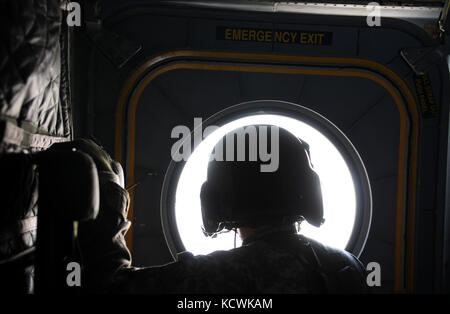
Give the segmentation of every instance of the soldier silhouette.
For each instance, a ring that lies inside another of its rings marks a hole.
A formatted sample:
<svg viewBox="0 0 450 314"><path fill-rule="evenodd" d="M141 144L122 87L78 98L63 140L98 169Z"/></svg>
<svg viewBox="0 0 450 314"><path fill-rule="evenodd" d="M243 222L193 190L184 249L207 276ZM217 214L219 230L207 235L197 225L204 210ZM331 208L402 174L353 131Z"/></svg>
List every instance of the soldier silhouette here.
<svg viewBox="0 0 450 314"><path fill-rule="evenodd" d="M79 232L80 249L83 259L83 287L89 292L154 293L253 293L362 293L366 291L365 269L355 256L345 251L328 247L318 242L298 234L299 227L304 220L315 226L320 226L323 221L323 208L319 177L314 170L310 160L308 144L299 139L285 129L279 128L279 165L276 171L262 172L260 166L263 161L258 157L256 161L209 161L207 179L202 186L200 193L204 233L209 236L225 230L236 230L243 241L242 246L226 251L216 251L207 255L195 256L188 252L180 253L176 261L162 266L138 268L131 265L131 257L126 245L124 236L130 225L126 218L129 200L128 194L123 187L123 175L120 165L112 160L106 152L92 141L82 140L61 144L77 148L91 155L98 166L101 190L99 215L95 221L80 223ZM250 147L247 140L245 148L247 157Z"/></svg>

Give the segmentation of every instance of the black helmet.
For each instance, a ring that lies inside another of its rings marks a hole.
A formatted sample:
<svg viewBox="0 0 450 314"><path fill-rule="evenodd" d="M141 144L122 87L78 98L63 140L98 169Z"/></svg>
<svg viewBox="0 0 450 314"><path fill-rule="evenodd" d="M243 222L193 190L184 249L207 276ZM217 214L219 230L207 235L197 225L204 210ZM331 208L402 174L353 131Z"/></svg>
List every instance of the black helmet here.
<svg viewBox="0 0 450 314"><path fill-rule="evenodd" d="M264 139L272 138L273 134L278 134L278 153L278 168L272 172L263 172L260 164L267 164L267 159L258 154L256 160L249 161L249 148L255 149L255 140L252 145L244 136L245 161L237 161L237 140L233 141L233 150L234 160L224 161L210 160L208 167L207 180L201 187L201 204L204 232L208 235L212 235L223 229L230 229L240 227L254 227L290 223L304 219L314 226L320 226L323 221L323 205L319 177L312 167L310 160L309 145L302 141L286 130L275 126L255 125L258 151L260 152L261 133L271 130L271 138L263 133ZM230 147L225 137L215 146L215 152L223 150L225 156ZM276 146L270 148L272 154Z"/></svg>

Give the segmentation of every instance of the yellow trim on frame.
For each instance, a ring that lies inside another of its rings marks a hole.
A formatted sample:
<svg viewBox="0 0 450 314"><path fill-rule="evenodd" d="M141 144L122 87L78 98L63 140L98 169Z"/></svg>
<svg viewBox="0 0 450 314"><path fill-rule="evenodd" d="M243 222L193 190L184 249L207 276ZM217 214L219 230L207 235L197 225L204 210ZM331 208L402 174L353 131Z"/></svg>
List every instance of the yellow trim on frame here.
<svg viewBox="0 0 450 314"><path fill-rule="evenodd" d="M274 73L331 76L348 76L365 78L374 81L386 89L393 98L398 108L400 115L400 137L397 197L396 235L395 258L395 292L404 292L402 281L402 252L404 205L408 207L408 245L405 252L406 256L406 288L408 292L412 292L413 286L414 240L414 230L416 197L417 165L419 126L419 116L416 102L410 90L406 84L397 74L387 67L381 64L370 60L354 58L320 57L243 53L225 52L181 50L166 53L152 58L146 62L133 73L127 81L120 95L117 107L116 134L116 153L115 158L121 163L123 159L123 118L125 106L129 103L129 115L127 185L134 184L134 161L136 112L139 99L147 85L158 76L169 71L180 69ZM186 59L193 58L200 59L224 61L248 60L248 62L274 62L300 66L320 64L331 66L343 65L359 67L377 72L389 78L399 89L406 100L407 108L405 108L402 101L390 84L378 77L369 73L346 69L332 70L288 68L275 64L238 65L197 63L193 62L186 63ZM130 190L130 200L129 220L133 218L133 205L134 191ZM408 144L408 112L411 119L411 142ZM158 67L159 62L182 58L179 63L169 63ZM407 144L410 145L409 169L406 174L407 156ZM131 249L132 243L132 229L127 235L127 244ZM405 203L406 191L409 195L408 204ZM156 69L146 75L149 68ZM409 183L405 184L405 175L407 175ZM140 82L135 89L135 83Z"/></svg>

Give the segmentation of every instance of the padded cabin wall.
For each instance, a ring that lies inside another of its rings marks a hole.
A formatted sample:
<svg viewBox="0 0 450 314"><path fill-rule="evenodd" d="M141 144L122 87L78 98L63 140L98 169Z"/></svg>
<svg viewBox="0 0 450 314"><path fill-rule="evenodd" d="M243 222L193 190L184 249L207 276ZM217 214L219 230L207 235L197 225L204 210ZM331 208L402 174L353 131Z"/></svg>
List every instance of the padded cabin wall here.
<svg viewBox="0 0 450 314"><path fill-rule="evenodd" d="M67 47L63 45L63 52L60 44L66 40L61 38L61 31L62 11L58 0L49 1L31 2L3 1L0 8L2 13L1 40L1 62L0 72L2 85L0 90L1 108L0 116L3 126L3 131L1 143L1 150L42 149L48 147L39 138L39 134L54 137L48 139L52 142L69 138L71 134L71 124L69 103L67 97L67 67L65 55ZM7 124L12 124L19 128L16 132L23 134L23 138L14 139L12 133L8 133ZM34 140L27 139L33 136Z"/></svg>
<svg viewBox="0 0 450 314"><path fill-rule="evenodd" d="M2 288L9 293L32 293L34 288L34 262L31 254L21 254L31 252L36 243L38 186L38 177L36 167L31 161L29 154L47 149L52 143L70 140L72 133L68 74L69 68L67 60L68 52L67 28L61 22L65 19L58 0L34 1L5 0L0 3L0 179L2 205L0 212L0 260L4 261L18 254L23 258L1 265Z"/></svg>

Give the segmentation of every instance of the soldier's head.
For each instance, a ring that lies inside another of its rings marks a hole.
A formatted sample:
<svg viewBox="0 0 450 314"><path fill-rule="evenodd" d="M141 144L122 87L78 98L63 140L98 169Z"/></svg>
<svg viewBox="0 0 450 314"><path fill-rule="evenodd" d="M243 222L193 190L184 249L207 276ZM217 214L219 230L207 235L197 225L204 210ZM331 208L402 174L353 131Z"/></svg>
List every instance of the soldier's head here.
<svg viewBox="0 0 450 314"><path fill-rule="evenodd" d="M241 236L245 236L245 230L251 230L269 226L279 226L291 224L306 219L311 225L320 226L323 220L323 208L319 177L313 169L310 159L308 144L301 140L285 129L267 125L254 125L232 131L225 136L215 147L208 166L207 180L201 187L201 205L204 230L206 234L211 235L224 229L242 228Z"/></svg>

